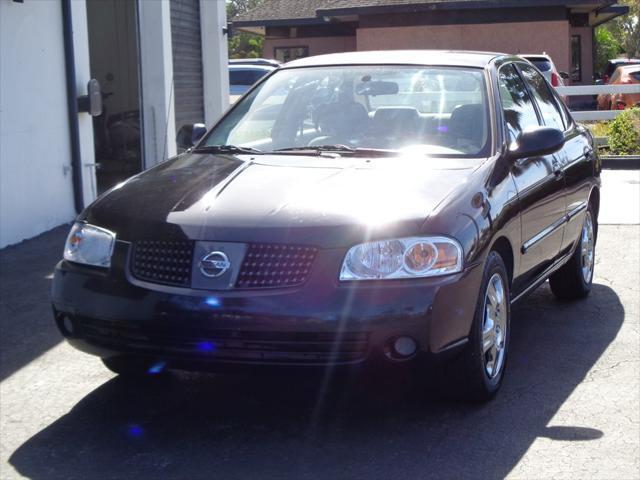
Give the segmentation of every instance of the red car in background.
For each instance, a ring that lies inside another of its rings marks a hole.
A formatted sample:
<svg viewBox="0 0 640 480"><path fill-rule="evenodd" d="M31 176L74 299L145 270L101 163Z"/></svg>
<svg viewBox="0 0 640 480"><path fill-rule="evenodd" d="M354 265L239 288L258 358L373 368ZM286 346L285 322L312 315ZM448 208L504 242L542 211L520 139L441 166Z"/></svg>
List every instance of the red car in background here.
<svg viewBox="0 0 640 480"><path fill-rule="evenodd" d="M640 107L640 93L618 93L614 94L600 94L597 99L599 110L622 110L636 106ZM636 84L640 85L640 63L618 67L609 80L608 85L629 85Z"/></svg>
<svg viewBox="0 0 640 480"><path fill-rule="evenodd" d="M602 74L602 78L595 84L609 84L612 76L617 68L630 65L640 65L640 59L620 58L615 59L610 59L607 63Z"/></svg>

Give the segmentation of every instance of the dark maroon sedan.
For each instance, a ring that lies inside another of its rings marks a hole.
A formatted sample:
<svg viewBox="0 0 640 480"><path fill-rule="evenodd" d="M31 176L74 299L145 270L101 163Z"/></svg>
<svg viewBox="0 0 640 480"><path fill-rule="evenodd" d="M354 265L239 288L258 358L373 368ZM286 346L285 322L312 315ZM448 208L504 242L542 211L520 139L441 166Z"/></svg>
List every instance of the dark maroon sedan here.
<svg viewBox="0 0 640 480"><path fill-rule="evenodd" d="M565 299L583 298L591 290L599 204L599 161L588 131L575 123L553 89L532 65L519 57L482 53L430 51L342 53L303 59L284 65L254 86L192 149L132 178L103 195L77 218L55 273L52 296L56 322L65 338L78 349L100 356L108 368L123 375L151 374L170 369L205 369L229 366L277 366L285 375L286 367L352 368L363 365L424 366L445 357L441 367L468 399L489 400L501 386L509 353L510 306L549 278L554 294ZM181 130L182 139L199 136L194 125Z"/></svg>

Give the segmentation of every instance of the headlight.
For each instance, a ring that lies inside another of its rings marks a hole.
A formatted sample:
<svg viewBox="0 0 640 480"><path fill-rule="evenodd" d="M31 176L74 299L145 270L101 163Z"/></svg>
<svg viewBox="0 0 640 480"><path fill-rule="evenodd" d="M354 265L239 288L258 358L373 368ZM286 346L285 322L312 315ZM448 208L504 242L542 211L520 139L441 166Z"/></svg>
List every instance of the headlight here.
<svg viewBox="0 0 640 480"><path fill-rule="evenodd" d="M459 243L452 239L444 237L411 237L407 238L370 242L357 245L351 248L344 259L340 275L340 281L357 280L389 279L408 278L421 278L456 273L462 270L463 252Z"/></svg>
<svg viewBox="0 0 640 480"><path fill-rule="evenodd" d="M77 222L72 227L65 244L64 255L65 260L82 264L103 267L110 267L111 261L116 235L108 230L87 224Z"/></svg>

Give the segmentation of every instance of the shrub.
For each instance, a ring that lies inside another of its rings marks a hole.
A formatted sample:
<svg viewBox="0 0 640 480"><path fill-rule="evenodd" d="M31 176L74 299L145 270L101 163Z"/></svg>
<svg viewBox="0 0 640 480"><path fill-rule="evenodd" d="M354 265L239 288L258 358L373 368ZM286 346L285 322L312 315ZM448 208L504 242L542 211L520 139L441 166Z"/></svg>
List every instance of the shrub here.
<svg viewBox="0 0 640 480"><path fill-rule="evenodd" d="M610 123L609 127L608 144L610 149L610 153L614 155L636 155L640 154L640 109L634 108L625 111L619 115Z"/></svg>

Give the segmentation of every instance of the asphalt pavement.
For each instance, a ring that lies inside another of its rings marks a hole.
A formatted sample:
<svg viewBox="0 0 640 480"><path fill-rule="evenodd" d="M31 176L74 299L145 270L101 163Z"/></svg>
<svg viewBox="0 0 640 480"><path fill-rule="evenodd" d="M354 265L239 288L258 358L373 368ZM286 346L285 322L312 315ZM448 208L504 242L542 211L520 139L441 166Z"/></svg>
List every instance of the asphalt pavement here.
<svg viewBox="0 0 640 480"><path fill-rule="evenodd" d="M502 392L491 402L481 407L444 400L433 388L415 388L407 376L379 377L376 384L361 385L362 379L342 379L326 386L316 378L253 375L173 374L166 378L134 383L121 380L104 368L99 360L66 346L53 325L48 296L53 265L59 259L67 225L0 252L0 478L67 479L81 478L190 479L339 479L344 478L383 479L488 479L492 478L537 479L640 479L640 171L607 171L603 173L602 207L593 292L587 300L560 303L544 285L513 310L511 355Z"/></svg>

